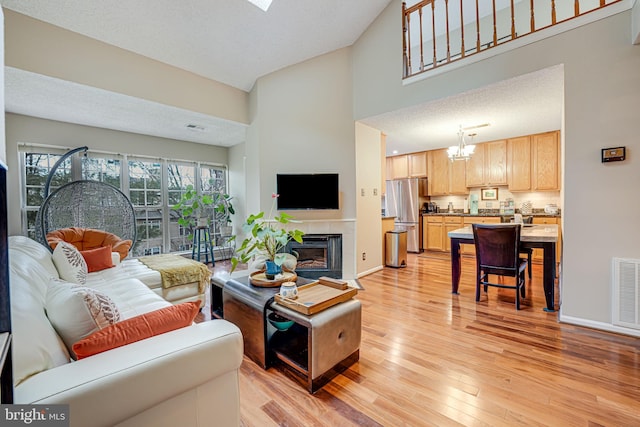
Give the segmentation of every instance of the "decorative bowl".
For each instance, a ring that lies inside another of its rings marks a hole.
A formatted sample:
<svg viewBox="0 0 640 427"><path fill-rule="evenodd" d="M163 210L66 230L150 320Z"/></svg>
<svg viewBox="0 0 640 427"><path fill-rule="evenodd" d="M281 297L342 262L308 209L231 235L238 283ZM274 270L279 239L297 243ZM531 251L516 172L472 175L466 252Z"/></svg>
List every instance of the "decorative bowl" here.
<svg viewBox="0 0 640 427"><path fill-rule="evenodd" d="M294 321L290 320L278 315L274 312L271 312L268 316L268 320L270 324L274 326L277 330L281 331L285 331L289 329L293 325Z"/></svg>

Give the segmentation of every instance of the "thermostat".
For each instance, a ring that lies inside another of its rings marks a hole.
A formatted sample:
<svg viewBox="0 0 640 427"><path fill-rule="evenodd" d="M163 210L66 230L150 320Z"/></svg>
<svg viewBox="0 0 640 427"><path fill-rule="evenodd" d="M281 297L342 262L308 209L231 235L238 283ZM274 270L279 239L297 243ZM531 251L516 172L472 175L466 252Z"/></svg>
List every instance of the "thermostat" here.
<svg viewBox="0 0 640 427"><path fill-rule="evenodd" d="M606 148L602 149L602 162L622 161L625 160L625 147L616 147L614 148Z"/></svg>

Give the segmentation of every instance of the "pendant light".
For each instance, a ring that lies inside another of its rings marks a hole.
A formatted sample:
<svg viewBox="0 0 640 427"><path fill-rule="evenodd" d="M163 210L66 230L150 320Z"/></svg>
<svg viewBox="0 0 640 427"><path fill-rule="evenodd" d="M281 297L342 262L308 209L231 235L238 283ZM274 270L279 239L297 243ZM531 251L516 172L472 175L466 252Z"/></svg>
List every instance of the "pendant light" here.
<svg viewBox="0 0 640 427"><path fill-rule="evenodd" d="M458 134L458 145L450 146L447 151L449 159L452 161L463 160L469 160L475 149L475 145L471 144L467 145L464 137L464 131L461 125ZM472 137L476 135L473 133Z"/></svg>

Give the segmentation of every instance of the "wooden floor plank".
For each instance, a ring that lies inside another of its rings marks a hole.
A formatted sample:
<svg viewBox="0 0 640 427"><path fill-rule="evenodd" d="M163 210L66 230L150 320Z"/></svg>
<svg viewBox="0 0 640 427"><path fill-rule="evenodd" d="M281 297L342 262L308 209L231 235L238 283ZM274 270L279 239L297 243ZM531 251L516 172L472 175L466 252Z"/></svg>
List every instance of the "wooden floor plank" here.
<svg viewBox="0 0 640 427"><path fill-rule="evenodd" d="M542 268L538 263L533 266L534 279L526 283L527 298L520 311L515 310L513 291L490 288L476 304L474 279L475 263L472 258L463 258L460 295L451 295L451 266L447 255L430 253L408 256L408 268L388 268L359 279L365 289L356 296L362 303L362 338L359 361L312 396L301 385L275 368L264 370L245 357L240 373L241 415L243 426L360 426L519 426L640 426L640 339L559 323L556 314L544 312L545 302L542 287ZM216 262L216 268L225 268L225 264ZM205 313L199 320L208 320Z"/></svg>

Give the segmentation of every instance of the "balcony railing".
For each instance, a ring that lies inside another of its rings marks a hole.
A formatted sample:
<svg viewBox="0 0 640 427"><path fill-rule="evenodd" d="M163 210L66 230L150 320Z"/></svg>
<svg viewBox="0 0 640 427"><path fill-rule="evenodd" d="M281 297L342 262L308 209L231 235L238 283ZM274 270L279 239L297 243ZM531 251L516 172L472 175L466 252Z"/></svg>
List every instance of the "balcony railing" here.
<svg viewBox="0 0 640 427"><path fill-rule="evenodd" d="M422 0L409 7L403 2L403 77L408 78L492 48L499 45L525 36L619 2L623 0L453 0Z"/></svg>

